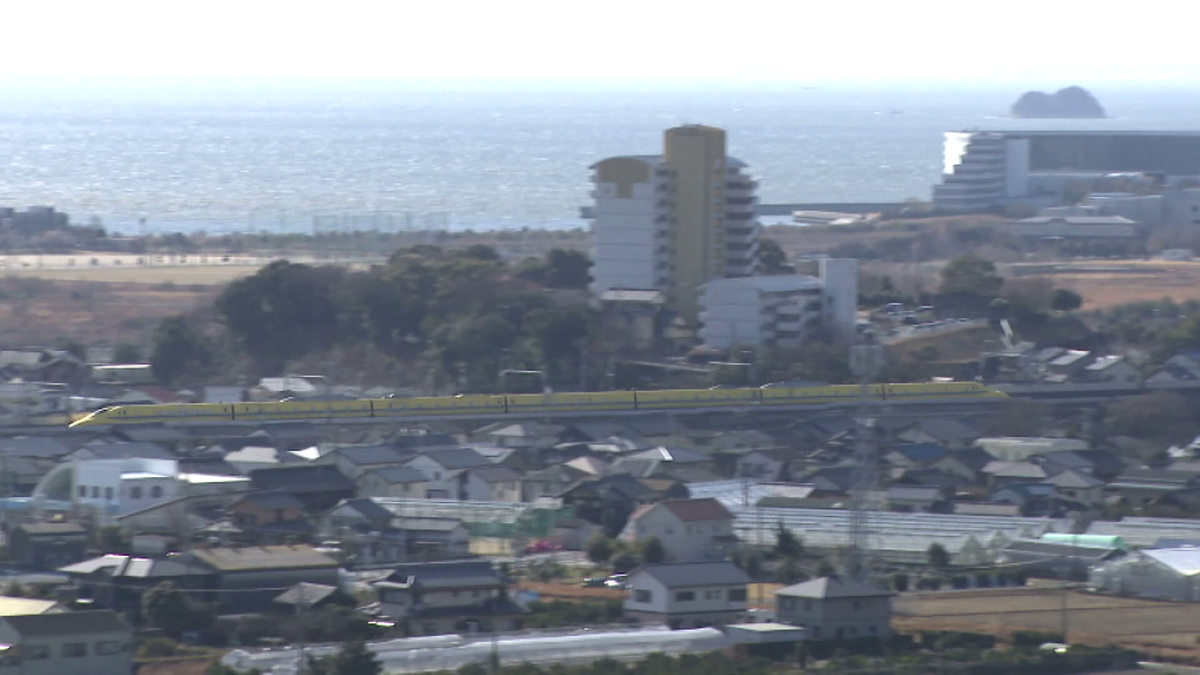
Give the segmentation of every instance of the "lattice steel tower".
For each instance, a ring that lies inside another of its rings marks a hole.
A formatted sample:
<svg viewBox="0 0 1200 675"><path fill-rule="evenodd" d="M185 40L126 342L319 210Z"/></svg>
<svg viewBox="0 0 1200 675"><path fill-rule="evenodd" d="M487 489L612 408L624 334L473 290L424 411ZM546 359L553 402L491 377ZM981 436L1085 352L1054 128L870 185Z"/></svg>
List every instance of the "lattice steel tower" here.
<svg viewBox="0 0 1200 675"><path fill-rule="evenodd" d="M851 512L849 522L849 547L847 554L845 575L857 581L865 582L868 574L870 544L869 501L876 484L876 421L872 416L872 382L882 369L883 361L882 347L875 343L873 333L864 333L858 345L851 347L851 367L859 382L859 394L856 412L856 430L854 460L855 465L854 478L851 490Z"/></svg>

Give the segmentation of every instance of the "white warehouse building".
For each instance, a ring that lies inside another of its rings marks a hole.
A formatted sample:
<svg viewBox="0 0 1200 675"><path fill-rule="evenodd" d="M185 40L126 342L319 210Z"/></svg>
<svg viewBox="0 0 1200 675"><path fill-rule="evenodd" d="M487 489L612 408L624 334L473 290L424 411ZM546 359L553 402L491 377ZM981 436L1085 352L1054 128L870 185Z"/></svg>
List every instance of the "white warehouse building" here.
<svg viewBox="0 0 1200 675"><path fill-rule="evenodd" d="M820 276L786 275L735 278L714 280L704 285L701 294L700 337L706 346L718 349L727 349L737 345L763 345L792 346L801 344L818 330L825 329L836 339L847 340L853 337L857 318L857 259L821 259Z"/></svg>

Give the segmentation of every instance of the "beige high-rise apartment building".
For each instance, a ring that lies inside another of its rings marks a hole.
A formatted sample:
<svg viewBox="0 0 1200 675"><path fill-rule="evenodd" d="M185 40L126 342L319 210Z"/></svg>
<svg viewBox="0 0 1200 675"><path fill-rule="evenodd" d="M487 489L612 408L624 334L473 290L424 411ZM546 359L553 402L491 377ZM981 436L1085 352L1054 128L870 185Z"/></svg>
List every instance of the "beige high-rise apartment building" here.
<svg viewBox="0 0 1200 675"><path fill-rule="evenodd" d="M756 268L760 228L755 216L757 183L744 173L746 164L726 154L726 133L719 128L697 125L688 125L665 130L662 155L612 157L593 164L593 290L597 295L612 289L654 289L666 292L668 304L690 328L698 324L701 287L711 280L752 275Z"/></svg>

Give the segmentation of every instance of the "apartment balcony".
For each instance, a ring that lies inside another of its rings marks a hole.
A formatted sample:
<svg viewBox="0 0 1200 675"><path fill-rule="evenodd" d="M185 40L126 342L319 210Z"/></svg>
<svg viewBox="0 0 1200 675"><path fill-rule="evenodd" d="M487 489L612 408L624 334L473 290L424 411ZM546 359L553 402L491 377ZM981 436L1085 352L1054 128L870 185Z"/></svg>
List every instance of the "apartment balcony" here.
<svg viewBox="0 0 1200 675"><path fill-rule="evenodd" d="M734 191L752 191L758 189L758 182L751 179L728 180L725 186L727 190Z"/></svg>
<svg viewBox="0 0 1200 675"><path fill-rule="evenodd" d="M777 333L800 333L803 329L803 324L799 321L776 321L774 326Z"/></svg>

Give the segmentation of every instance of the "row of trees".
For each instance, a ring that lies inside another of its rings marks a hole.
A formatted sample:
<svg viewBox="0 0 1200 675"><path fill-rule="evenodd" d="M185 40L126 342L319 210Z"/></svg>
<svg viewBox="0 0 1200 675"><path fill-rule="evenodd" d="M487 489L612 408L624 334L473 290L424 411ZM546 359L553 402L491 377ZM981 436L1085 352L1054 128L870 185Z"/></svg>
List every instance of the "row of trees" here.
<svg viewBox="0 0 1200 675"><path fill-rule="evenodd" d="M158 377L170 383L209 375L234 358L241 358L251 371L264 375L282 374L289 363L336 349L368 347L384 358L410 362L430 360L440 365L441 375L455 378L468 389L496 387L497 373L504 368L542 368L553 378L576 373L580 352L596 330L597 316L585 303L558 303L546 289L581 289L587 286L590 261L582 253L555 249L542 258L527 260L513 267L505 263L493 248L478 245L454 251L423 245L397 251L386 265L364 271L277 261L250 276L231 283L217 298L211 312L165 319L155 334L151 362Z"/></svg>

